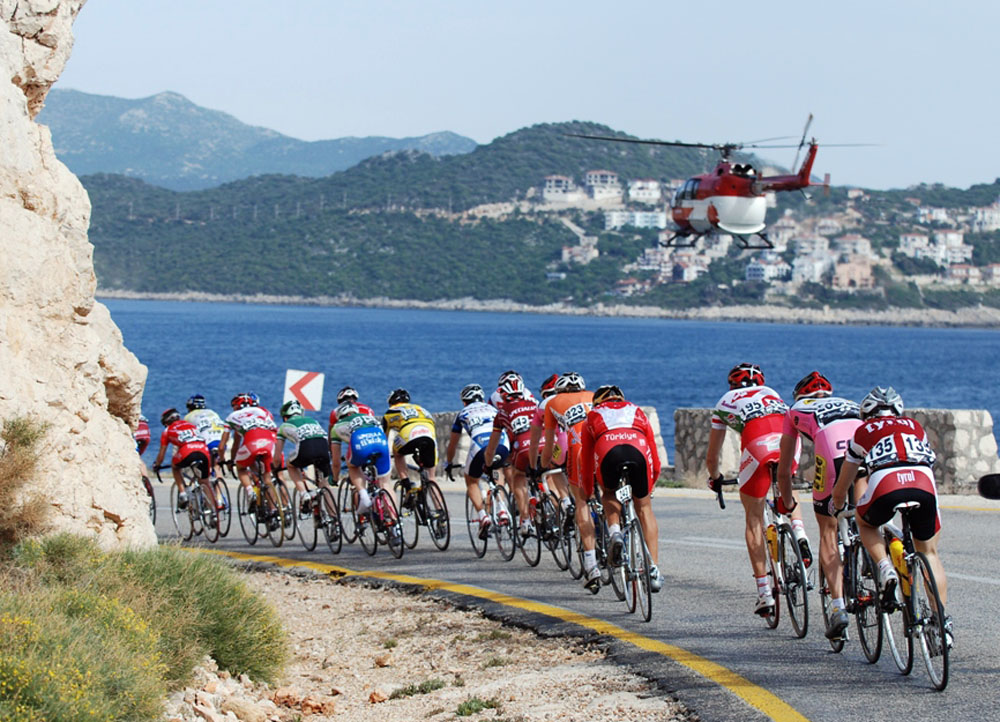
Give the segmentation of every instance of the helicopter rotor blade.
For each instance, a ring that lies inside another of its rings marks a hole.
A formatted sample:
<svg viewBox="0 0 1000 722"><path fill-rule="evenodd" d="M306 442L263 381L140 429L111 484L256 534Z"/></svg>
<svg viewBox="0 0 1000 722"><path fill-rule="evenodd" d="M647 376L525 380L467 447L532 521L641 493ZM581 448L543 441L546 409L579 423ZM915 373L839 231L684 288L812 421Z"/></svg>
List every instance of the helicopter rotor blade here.
<svg viewBox="0 0 1000 722"><path fill-rule="evenodd" d="M606 136L571 133L563 133L564 136L595 140L609 141L614 142L628 142L626 143L668 146L698 148L710 148L717 149L721 146L715 144L693 143L673 141L648 140L633 138Z"/></svg>
<svg viewBox="0 0 1000 722"><path fill-rule="evenodd" d="M796 136L778 136L780 137L775 137L745 141L737 145L747 146L748 145L761 143L770 142L781 140L787 140L792 139Z"/></svg>
<svg viewBox="0 0 1000 722"><path fill-rule="evenodd" d="M809 113L800 141L798 145L791 169L794 174L801 150L805 146L805 141L808 131L813 119L813 114Z"/></svg>

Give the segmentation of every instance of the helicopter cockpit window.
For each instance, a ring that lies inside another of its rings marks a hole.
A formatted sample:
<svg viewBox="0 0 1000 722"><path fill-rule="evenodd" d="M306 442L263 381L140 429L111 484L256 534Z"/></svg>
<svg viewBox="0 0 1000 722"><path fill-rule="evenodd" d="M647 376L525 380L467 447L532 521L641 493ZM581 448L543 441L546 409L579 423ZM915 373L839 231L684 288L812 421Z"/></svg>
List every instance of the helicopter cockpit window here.
<svg viewBox="0 0 1000 722"><path fill-rule="evenodd" d="M699 183L696 179L689 179L681 188L676 195L675 200L691 200L695 199L697 190Z"/></svg>

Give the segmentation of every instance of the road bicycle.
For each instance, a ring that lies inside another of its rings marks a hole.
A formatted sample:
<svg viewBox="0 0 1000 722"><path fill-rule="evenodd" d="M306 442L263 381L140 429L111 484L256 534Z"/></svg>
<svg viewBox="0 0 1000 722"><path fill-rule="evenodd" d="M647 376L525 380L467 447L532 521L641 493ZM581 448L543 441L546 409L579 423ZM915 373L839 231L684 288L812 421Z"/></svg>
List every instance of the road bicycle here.
<svg viewBox="0 0 1000 722"><path fill-rule="evenodd" d="M465 507L468 533L474 551L477 557L482 558L486 553L489 537L493 538L499 554L507 562L513 558L517 545L514 529L514 520L509 495L506 488L498 483L500 472L500 456L494 458L494 465L484 468L479 484L485 511L490 522L489 532L484 539L480 537L480 526L479 515L475 508L470 496L466 495Z"/></svg>
<svg viewBox="0 0 1000 722"><path fill-rule="evenodd" d="M378 477L374 455L367 459L361 468L366 482L371 505L367 512L361 513L357 508L357 492L353 494L353 504L354 524L358 540L367 554L374 555L379 544L384 544L397 559L402 557L405 548L399 514L392 494L382 488L378 483Z"/></svg>
<svg viewBox="0 0 1000 722"><path fill-rule="evenodd" d="M438 550L444 551L448 548L450 541L450 521L449 514L443 493L428 469L422 466L407 466L419 472L419 487L413 487L409 479L397 481L394 488L397 500L404 542L409 550L416 547L421 526L426 527L432 542Z"/></svg>
<svg viewBox="0 0 1000 722"><path fill-rule="evenodd" d="M315 465L312 469L312 476L303 473L303 482L306 488L306 493L295 489L292 505L296 520L295 526L303 547L308 551L314 551L321 532L332 554L337 554L341 551L343 540L340 515L335 494L330 487L321 486L319 482L323 474Z"/></svg>
<svg viewBox="0 0 1000 722"><path fill-rule="evenodd" d="M183 466L179 471L186 490L187 499L183 503L180 498L181 487L175 482L171 485L170 498L171 515L175 529L181 538L187 541L198 535L203 535L206 540L212 543L216 542L220 536L219 516L203 490L198 466ZM164 469L171 469L169 465L154 467L159 482L164 483L159 472Z"/></svg>
<svg viewBox="0 0 1000 722"><path fill-rule="evenodd" d="M610 540L603 505L598 495L599 491L595 488L595 492L587 500L588 512L591 516L595 534L595 551L598 569L600 570L602 587L613 583L613 576L608 561ZM564 536L563 541L565 553L569 555L569 571L574 579L582 578L584 571L584 551L582 537L579 527L574 518L573 531L569 534ZM620 600L625 600L625 589L613 586L615 592Z"/></svg>
<svg viewBox="0 0 1000 722"><path fill-rule="evenodd" d="M649 622L651 618L651 607L652 595L650 573L652 563L643 532L641 521L635 511L630 480L630 471L639 465L627 460L619 465L619 479L615 497L621 505L622 553L621 564L611 564L611 582L616 594L621 588L628 612L633 614L638 607L644 621Z"/></svg>
<svg viewBox="0 0 1000 722"><path fill-rule="evenodd" d="M773 598L772 610L764 618L769 628L776 629L780 618L780 597L784 596L788 610L788 615L796 637L803 638L808 632L808 593L810 583L801 549L794 536L789 516L778 513L776 503L779 495L777 481L777 463L770 462L769 466L772 499L765 500L763 512L763 526L766 545L768 570ZM723 479L716 489L717 497L721 509L725 507L722 491L723 485L737 485L737 479Z"/></svg>
<svg viewBox="0 0 1000 722"><path fill-rule="evenodd" d="M842 563L842 581L845 610L854 616L863 653L868 662L874 664L880 658L883 640L883 621L877 593L877 569L861 541L855 518L855 510L851 509L841 515L838 521L837 540L838 550ZM832 610L832 598L828 581L820 563L819 578L819 591L822 613L825 625L829 627ZM848 639L848 632L846 628L841 636L828 640L834 652L840 653Z"/></svg>
<svg viewBox="0 0 1000 722"><path fill-rule="evenodd" d="M889 649L899 671L905 675L912 670L915 646L919 650L934 688L941 691L947 686L949 674L950 632L946 627L947 618L944 605L940 597L934 574L925 555L915 550L909 516L921 503L913 501L896 505L895 510L901 514L902 531L890 524L883 525L883 534L899 577L894 600L883 600L882 613Z"/></svg>
<svg viewBox="0 0 1000 722"><path fill-rule="evenodd" d="M261 536L267 537L275 547L280 547L284 540L285 521L284 516L284 507L279 501L278 492L272 482L272 474L265 454L255 456L247 470L251 480L251 486L249 490L240 482L237 494L237 511L242 532L248 544L254 545Z"/></svg>
<svg viewBox="0 0 1000 722"><path fill-rule="evenodd" d="M291 541L296 535L297 515L292 500L293 495L289 494L286 484L278 475L285 467L276 470L272 476L272 481L280 503L282 508L282 526L284 539Z"/></svg>
<svg viewBox="0 0 1000 722"><path fill-rule="evenodd" d="M549 550L558 568L565 571L568 567L566 549L562 542L564 520L563 511L558 496L548 488L544 475L533 476L529 473L527 483L528 502L533 529L533 535L537 541L537 552L534 564L526 553L525 558L531 566L536 566L540 557L542 547ZM531 543L520 546L524 555L526 551L526 545L529 552L536 552Z"/></svg>

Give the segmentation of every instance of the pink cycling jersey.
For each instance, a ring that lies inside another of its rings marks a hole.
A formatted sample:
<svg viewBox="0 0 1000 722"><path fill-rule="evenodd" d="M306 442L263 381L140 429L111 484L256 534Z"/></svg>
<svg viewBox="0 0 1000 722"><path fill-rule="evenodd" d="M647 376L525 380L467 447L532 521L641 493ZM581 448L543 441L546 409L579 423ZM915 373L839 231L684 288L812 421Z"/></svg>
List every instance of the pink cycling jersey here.
<svg viewBox="0 0 1000 722"><path fill-rule="evenodd" d="M813 501L821 501L829 497L836 481L837 469L836 460L845 456L855 432L861 424L859 407L856 402L837 397L801 398L785 414L782 430L783 436L797 436L801 434L814 442L815 462L815 474L813 484Z"/></svg>

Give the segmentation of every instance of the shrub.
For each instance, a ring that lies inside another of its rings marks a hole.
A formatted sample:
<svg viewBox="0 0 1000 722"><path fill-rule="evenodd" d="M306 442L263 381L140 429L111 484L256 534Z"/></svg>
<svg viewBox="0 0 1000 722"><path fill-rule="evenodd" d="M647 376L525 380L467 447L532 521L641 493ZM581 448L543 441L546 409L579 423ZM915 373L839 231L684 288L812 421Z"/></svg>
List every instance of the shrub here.
<svg viewBox="0 0 1000 722"><path fill-rule="evenodd" d="M0 546L8 547L44 529L48 508L44 496L29 487L41 456L40 447L47 430L47 425L25 417L16 417L4 420L0 434L0 496L4 502L0 507Z"/></svg>

